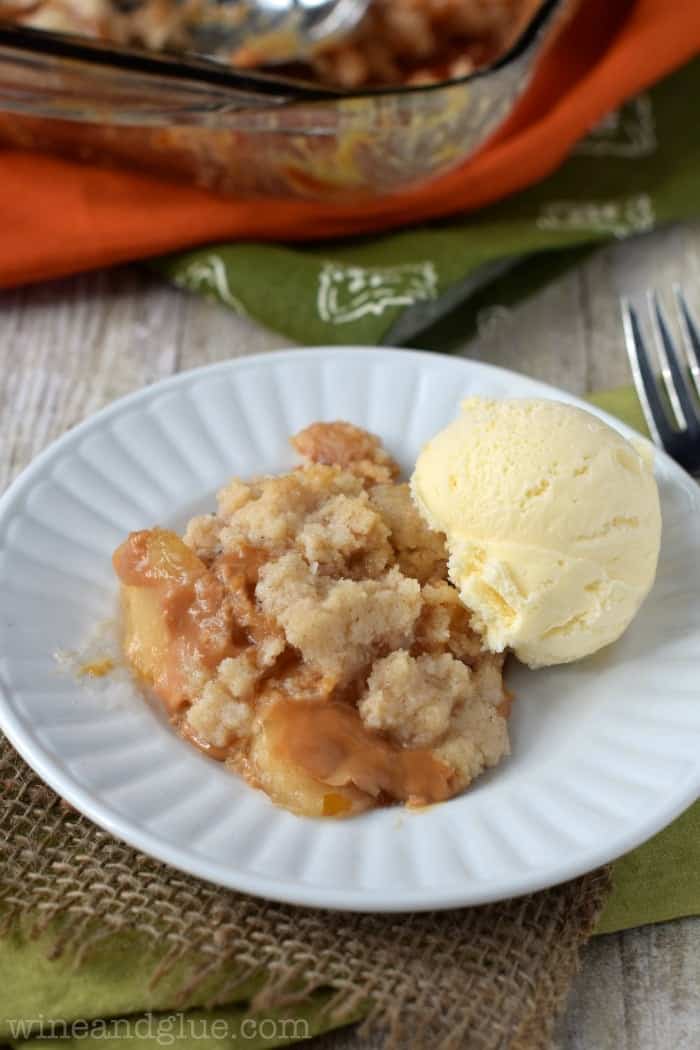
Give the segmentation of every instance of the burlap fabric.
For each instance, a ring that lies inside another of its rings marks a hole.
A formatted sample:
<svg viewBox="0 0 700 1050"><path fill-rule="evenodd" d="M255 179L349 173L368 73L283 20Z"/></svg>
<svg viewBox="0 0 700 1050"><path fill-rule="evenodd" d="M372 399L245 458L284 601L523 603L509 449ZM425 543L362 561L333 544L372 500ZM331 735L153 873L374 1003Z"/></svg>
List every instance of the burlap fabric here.
<svg viewBox="0 0 700 1050"><path fill-rule="evenodd" d="M580 946L590 934L608 890L610 874L602 870L547 891L503 903L448 912L387 916L336 913L283 906L227 891L182 874L127 847L70 808L39 780L5 740L0 737L0 840L4 852L0 874L0 897L9 917L31 917L37 933L62 916L54 952L89 952L91 944L113 931L134 931L162 949L160 973L178 960L187 962L187 997L195 983L218 973L226 975L215 996L223 1003L242 978L264 973L266 979L253 1007L273 1006L322 986L336 990L330 1006L339 1016L349 1016L365 1001L371 1005L366 1023L384 1034L387 1046L437 1050L460 1047L476 1050L541 1050L551 1045L552 1028L576 968Z"/></svg>

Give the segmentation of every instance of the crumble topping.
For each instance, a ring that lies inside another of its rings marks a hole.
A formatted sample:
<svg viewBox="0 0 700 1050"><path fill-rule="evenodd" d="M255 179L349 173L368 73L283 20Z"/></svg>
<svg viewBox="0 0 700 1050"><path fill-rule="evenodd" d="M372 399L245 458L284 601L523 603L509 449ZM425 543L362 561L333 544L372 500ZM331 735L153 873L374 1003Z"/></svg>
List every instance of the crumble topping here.
<svg viewBox="0 0 700 1050"><path fill-rule="evenodd" d="M407 485L396 482L398 466L375 437L348 423L314 423L291 440L305 462L290 474L232 481L219 492L217 512L191 519L182 539L159 528L132 534L115 555L115 567L122 581L126 625L125 650L134 670L152 686L185 736L268 792L273 800L305 815L345 815L388 801L433 802L450 797L508 752L506 714L508 699L502 680L503 656L487 652L447 575L445 537L427 527L413 505Z"/></svg>

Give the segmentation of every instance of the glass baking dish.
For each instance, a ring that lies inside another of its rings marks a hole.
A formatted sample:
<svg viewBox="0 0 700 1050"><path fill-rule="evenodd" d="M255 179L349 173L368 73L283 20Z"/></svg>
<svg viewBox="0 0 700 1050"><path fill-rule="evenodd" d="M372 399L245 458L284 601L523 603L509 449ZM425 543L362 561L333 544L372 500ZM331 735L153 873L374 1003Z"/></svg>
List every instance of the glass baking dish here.
<svg viewBox="0 0 700 1050"><path fill-rule="evenodd" d="M47 35L36 29L20 39L9 26L0 29L0 144L53 152L87 161L147 170L238 197L306 198L325 201L392 193L442 174L470 156L501 124L528 83L544 46L572 5L572 0L536 0L509 51L493 64L462 79L427 85L343 93L305 82L263 74L241 74L208 61L133 52L127 59L111 56L104 47L81 43L79 60L72 47L35 47L32 41Z"/></svg>

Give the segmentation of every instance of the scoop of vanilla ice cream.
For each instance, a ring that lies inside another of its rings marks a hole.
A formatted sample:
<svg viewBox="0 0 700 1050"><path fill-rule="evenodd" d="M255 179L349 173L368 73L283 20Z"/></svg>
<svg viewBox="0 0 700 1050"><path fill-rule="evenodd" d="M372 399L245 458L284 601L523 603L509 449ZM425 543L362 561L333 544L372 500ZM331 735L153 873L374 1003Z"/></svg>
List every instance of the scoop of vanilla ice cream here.
<svg viewBox="0 0 700 1050"><path fill-rule="evenodd" d="M586 656L617 639L629 624L653 584L661 537L661 512L651 456L643 445L637 448L593 414L559 402L547 400L496 400L474 397L463 402L461 415L428 443L419 456L410 484L414 500L430 526L447 534L450 576L492 651L511 647L522 661L534 667L567 662Z"/></svg>

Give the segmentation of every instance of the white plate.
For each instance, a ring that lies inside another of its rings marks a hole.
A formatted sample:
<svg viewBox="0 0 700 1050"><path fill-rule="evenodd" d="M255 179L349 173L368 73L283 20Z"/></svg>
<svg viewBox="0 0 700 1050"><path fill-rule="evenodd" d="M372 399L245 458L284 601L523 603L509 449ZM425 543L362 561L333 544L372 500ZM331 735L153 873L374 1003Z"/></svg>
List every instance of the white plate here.
<svg viewBox="0 0 700 1050"><path fill-rule="evenodd" d="M460 797L418 813L386 808L346 821L303 819L273 806L264 796L178 738L129 683L122 701L109 703L56 669L54 651L79 646L96 621L115 615L116 590L109 555L128 531L161 523L180 528L191 514L214 506L214 492L230 475L281 471L293 463L287 436L314 420L344 418L378 433L408 471L424 441L452 418L465 395L571 397L521 376L469 361L413 352L361 349L304 350L253 357L185 373L126 397L71 431L37 458L0 501L0 725L27 761L62 796L115 836L183 870L238 890L300 904L362 910L390 911L471 905L536 890L592 869L644 841L692 802L700 790L700 490L667 456L656 458L665 525L658 579L652 594L623 640L591 660L549 671L514 670L509 679L518 696L512 720L512 757Z"/></svg>

